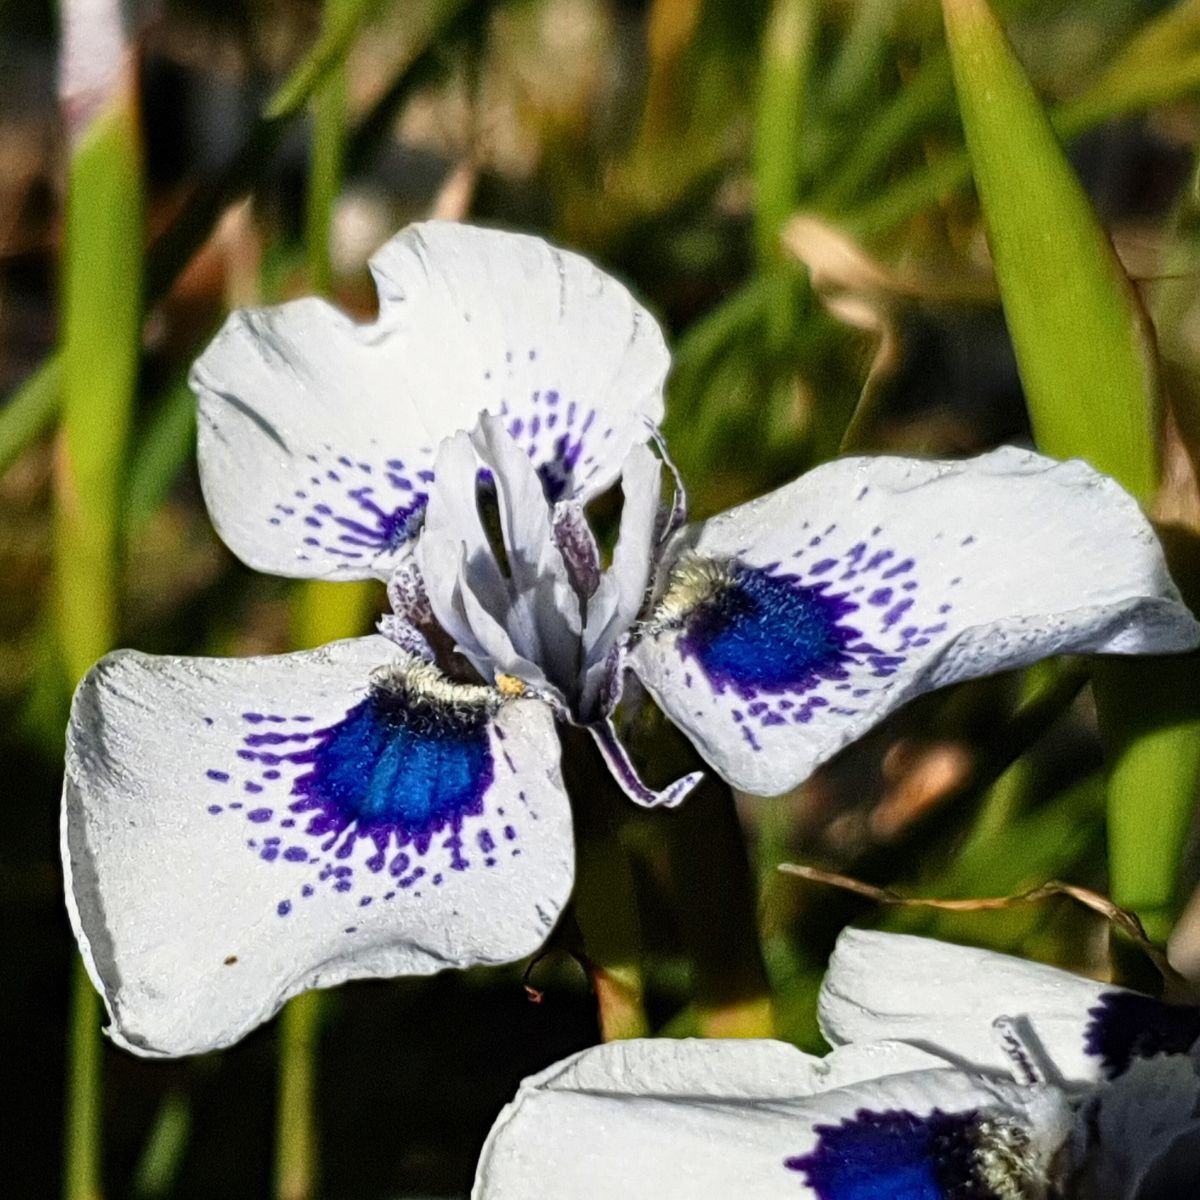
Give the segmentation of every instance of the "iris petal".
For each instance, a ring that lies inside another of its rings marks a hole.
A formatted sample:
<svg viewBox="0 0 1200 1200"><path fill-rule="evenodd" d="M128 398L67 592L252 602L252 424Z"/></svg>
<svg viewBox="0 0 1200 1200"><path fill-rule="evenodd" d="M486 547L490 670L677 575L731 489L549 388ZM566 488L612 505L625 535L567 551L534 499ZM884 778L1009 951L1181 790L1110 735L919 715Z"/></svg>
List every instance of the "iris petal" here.
<svg viewBox="0 0 1200 1200"><path fill-rule="evenodd" d="M115 1039L142 1054L185 1054L226 1045L266 1018L295 992L360 976L422 974L453 966L515 960L539 947L570 890L573 857L569 813L557 768L558 746L551 710L532 699L501 702L491 689L456 687L380 637L274 658L231 660L168 659L121 652L102 661L82 683L73 706L63 813L64 858L73 923L91 973L111 1012Z"/></svg>
<svg viewBox="0 0 1200 1200"><path fill-rule="evenodd" d="M658 607L629 653L629 663L660 704L725 778L742 790L765 795L784 792L913 696L957 681L1025 665L1055 653L1158 653L1194 647L1199 631L1168 575L1158 543L1133 499L1081 462L1059 463L1028 452L1006 449L965 462L928 462L896 458L844 459L824 466L774 493L679 533L661 583Z"/></svg>
<svg viewBox="0 0 1200 1200"><path fill-rule="evenodd" d="M199 457L206 499L221 537L249 565L275 573L307 577L386 577L420 523L440 441L458 430L471 429L482 411L496 413L535 466L549 499L589 499L613 482L631 445L643 442L662 416L667 353L656 323L622 286L578 256L557 250L535 238L433 221L409 227L382 248L370 262L381 304L377 320L361 326L320 300L304 299L276 308L235 312L195 365L191 382L199 398Z"/></svg>
<svg viewBox="0 0 1200 1200"><path fill-rule="evenodd" d="M805 1196L828 1200L994 1200L991 1192L970 1188L987 1178L997 1182L1009 1167L1009 1181L1039 1176L1068 1132L1066 1105L1057 1094L943 1069L925 1069L932 1060L913 1048L885 1044L836 1051L826 1060L811 1058L777 1042L629 1041L589 1050L526 1081L497 1121L484 1147L473 1193L474 1200L539 1200L550 1192L563 1200L600 1200L617 1194L630 1200L761 1200Z"/></svg>

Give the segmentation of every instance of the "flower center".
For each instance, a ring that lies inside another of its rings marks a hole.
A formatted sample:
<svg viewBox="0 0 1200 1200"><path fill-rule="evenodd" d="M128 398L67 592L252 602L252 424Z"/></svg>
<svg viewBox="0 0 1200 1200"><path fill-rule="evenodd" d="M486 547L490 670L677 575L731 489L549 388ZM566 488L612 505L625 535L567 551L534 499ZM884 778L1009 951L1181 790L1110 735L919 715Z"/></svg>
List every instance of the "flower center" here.
<svg viewBox="0 0 1200 1200"><path fill-rule="evenodd" d="M693 556L680 563L660 607L658 619L682 625L679 650L696 660L717 692L729 689L746 699L764 693L804 693L826 678L843 678L851 651L879 654L874 648L860 644L861 633L845 621L859 606L845 595L831 592L829 583L803 584L796 575L776 574L772 568L754 568L734 561L714 562Z"/></svg>
<svg viewBox="0 0 1200 1200"><path fill-rule="evenodd" d="M974 1112L946 1113L936 1110L922 1118L906 1111L871 1112L865 1109L837 1125L817 1126L818 1142L812 1153L784 1160L788 1170L801 1172L820 1200L1024 1200L1044 1194L1042 1173L1032 1158L1028 1131L1011 1121Z"/></svg>
<svg viewBox="0 0 1200 1200"><path fill-rule="evenodd" d="M421 680L419 667L372 684L371 691L338 722L326 729L318 741L293 759L312 768L294 780L292 811L312 813L306 833L330 838L325 848L336 846L337 857L349 857L357 838L372 839L378 854L367 866L378 870L389 845L411 846L424 855L434 835L444 830L458 831L465 817L482 813L483 798L494 777L487 727L493 693L489 689L457 687L440 680Z"/></svg>

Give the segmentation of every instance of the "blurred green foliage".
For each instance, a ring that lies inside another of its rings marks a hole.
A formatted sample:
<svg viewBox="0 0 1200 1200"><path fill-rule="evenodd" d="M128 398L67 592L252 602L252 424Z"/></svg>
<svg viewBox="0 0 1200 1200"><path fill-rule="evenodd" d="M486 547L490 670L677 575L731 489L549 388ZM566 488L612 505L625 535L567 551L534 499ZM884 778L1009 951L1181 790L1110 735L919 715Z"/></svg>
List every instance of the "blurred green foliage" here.
<svg viewBox="0 0 1200 1200"><path fill-rule="evenodd" d="M583 251L628 280L665 322L675 347L667 432L697 516L761 493L847 448L956 455L1035 435L1053 453L1082 453L1157 504L1179 572L1200 524L1188 464L1200 462L1200 313L1195 192L1188 190L1199 135L1200 2L995 0L1013 52L950 53L937 0L169 0L141 30L141 130L127 126L97 180L90 158L51 152L64 143L55 110L51 13L10 5L0 16L5 61L43 80L3 109L10 178L0 186L0 377L15 387L0 411L0 704L10 785L8 834L0 848L3 902L19 916L3 948L25 964L8 1028L17 1046L15 1085L30 1098L15 1194L47 1194L60 1171L61 1063L69 965L75 960L56 881L56 800L67 675L115 642L175 653L277 652L364 626L379 598L256 576L235 564L208 527L193 465L187 367L231 305L327 291L354 314L370 314L366 254L403 223L446 203L454 179L472 184L455 204L468 216L539 233ZM1192 730L1159 675L1115 685L1143 716L1133 742L1153 749L1105 803L1103 753L1086 671L1078 663L989 680L921 699L811 779L798 793L764 803L724 793L686 814L622 812L618 840L632 882L644 1018L657 1033L774 1028L812 1048L819 1045L812 1002L835 933L850 919L907 927L1035 955L1083 970L1104 970L1094 920L1061 904L1003 914L878 913L863 902L779 876L786 859L817 861L875 882L945 896L1006 894L1057 876L1149 904L1165 935L1199 873L1183 850L1195 808ZM533 965L529 982L543 997L529 1005L517 970L351 988L329 998L313 1077L324 1195L391 1196L462 1192L483 1134L518 1078L599 1034L585 976L566 933ZM209 1060L165 1068L104 1052L104 1183L111 1194L263 1196L271 1186L275 1030ZM298 1013L282 1049L305 1061L314 1028ZM1118 258L1158 325L1157 349L1125 289ZM147 169L147 251L137 230L138 159ZM1163 405L1139 389L1161 365ZM54 557L71 615L57 619Z"/></svg>

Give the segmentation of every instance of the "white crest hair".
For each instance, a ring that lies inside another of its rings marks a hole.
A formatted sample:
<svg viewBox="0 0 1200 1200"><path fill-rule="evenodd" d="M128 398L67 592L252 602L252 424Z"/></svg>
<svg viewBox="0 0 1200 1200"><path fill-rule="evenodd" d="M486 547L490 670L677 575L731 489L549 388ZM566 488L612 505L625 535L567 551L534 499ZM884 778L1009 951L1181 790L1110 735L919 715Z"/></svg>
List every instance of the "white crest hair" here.
<svg viewBox="0 0 1200 1200"><path fill-rule="evenodd" d="M648 621L643 624L644 633L651 635L679 626L685 617L697 607L717 595L733 581L732 560L718 560L707 558L690 550L683 553L671 569L666 590Z"/></svg>
<svg viewBox="0 0 1200 1200"><path fill-rule="evenodd" d="M496 688L485 685L460 684L451 680L434 664L411 654L402 654L393 662L376 669L371 676L372 684L379 689L405 696L416 702L424 702L459 711L484 708L495 711L503 703L504 697Z"/></svg>

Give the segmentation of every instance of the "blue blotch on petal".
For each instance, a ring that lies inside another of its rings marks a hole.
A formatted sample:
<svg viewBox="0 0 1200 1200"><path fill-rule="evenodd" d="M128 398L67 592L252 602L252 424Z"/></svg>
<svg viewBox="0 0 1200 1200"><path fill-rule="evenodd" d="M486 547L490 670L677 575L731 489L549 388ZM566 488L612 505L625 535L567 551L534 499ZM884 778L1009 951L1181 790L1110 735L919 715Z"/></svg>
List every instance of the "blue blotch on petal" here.
<svg viewBox="0 0 1200 1200"><path fill-rule="evenodd" d="M493 763L488 734L489 711L481 706L452 706L378 686L337 723L322 731L316 744L292 757L292 761L311 764L311 769L294 780L292 811L312 813L306 833L341 840L337 857L347 857L356 839L369 838L381 853L391 845L411 845L423 855L437 832L460 829L464 818L482 813L484 797L493 780Z"/></svg>
<svg viewBox="0 0 1200 1200"><path fill-rule="evenodd" d="M995 1200L995 1194L977 1175L978 1115L975 1111L948 1114L937 1110L922 1118L906 1111L873 1112L864 1109L839 1124L815 1127L819 1139L812 1153L784 1160L787 1169L805 1174L805 1180L821 1200Z"/></svg>
<svg viewBox="0 0 1200 1200"><path fill-rule="evenodd" d="M1113 1079L1124 1073L1135 1059L1153 1057L1160 1054L1186 1054L1200 1038L1200 1008L1166 1003L1137 993L1113 991L1102 995L1098 1004L1089 1010L1090 1021L1085 1031L1085 1049L1088 1054L1099 1058L1106 1078Z"/></svg>
<svg viewBox="0 0 1200 1200"><path fill-rule="evenodd" d="M859 606L844 595L829 592L830 584L803 585L798 577L735 564L729 580L687 614L679 646L682 653L695 659L717 691L729 689L746 699L764 693L805 692L824 679L840 675L850 646L859 642L862 633L844 622Z"/></svg>

